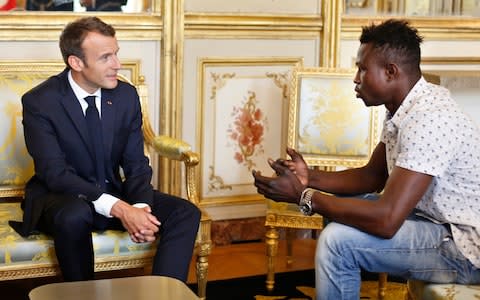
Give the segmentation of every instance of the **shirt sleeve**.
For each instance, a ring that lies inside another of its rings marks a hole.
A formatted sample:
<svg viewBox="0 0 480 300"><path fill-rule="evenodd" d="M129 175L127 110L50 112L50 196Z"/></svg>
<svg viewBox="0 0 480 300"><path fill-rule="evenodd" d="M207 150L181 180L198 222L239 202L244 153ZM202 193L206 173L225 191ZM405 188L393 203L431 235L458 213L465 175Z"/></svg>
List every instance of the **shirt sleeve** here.
<svg viewBox="0 0 480 300"><path fill-rule="evenodd" d="M119 199L109 194L108 194L103 193L97 200L93 201L92 202L94 206L96 212L108 218L114 217L110 214L112 207Z"/></svg>
<svg viewBox="0 0 480 300"><path fill-rule="evenodd" d="M434 176L442 175L448 168L454 159L459 147L459 141L455 132L458 132L457 124L453 119L445 120L445 117L452 117L444 115L442 119L440 114L430 112L416 112L422 114L422 116L417 116L409 120L405 120L406 124L402 125L402 130L399 134L400 147L396 165L410 170Z"/></svg>
<svg viewBox="0 0 480 300"><path fill-rule="evenodd" d="M97 200L93 201L92 202L94 206L96 212L108 218L114 217L110 214L112 207L119 199L109 194L108 194L103 193ZM143 208L148 206L148 204L146 203L136 203L132 206L139 208Z"/></svg>

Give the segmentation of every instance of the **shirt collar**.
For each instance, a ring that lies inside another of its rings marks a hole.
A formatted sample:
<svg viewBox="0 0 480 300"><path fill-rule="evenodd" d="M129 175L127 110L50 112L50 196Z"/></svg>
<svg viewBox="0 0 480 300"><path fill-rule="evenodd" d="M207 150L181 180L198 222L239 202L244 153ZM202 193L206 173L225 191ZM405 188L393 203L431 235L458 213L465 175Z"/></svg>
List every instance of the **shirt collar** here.
<svg viewBox="0 0 480 300"><path fill-rule="evenodd" d="M98 97L100 100L101 96L101 88L97 89L93 94L88 93L75 82L71 74L71 70L69 70L68 73L68 80L76 97L80 100L84 100L85 97L90 96L92 95Z"/></svg>
<svg viewBox="0 0 480 300"><path fill-rule="evenodd" d="M386 111L387 116L386 117L389 122L393 125L398 128L400 123L401 123L410 110L416 103L418 99L419 95L421 95L425 89L426 85L428 84L423 75L417 82L404 99L399 107L393 116L391 114L387 109L387 113Z"/></svg>

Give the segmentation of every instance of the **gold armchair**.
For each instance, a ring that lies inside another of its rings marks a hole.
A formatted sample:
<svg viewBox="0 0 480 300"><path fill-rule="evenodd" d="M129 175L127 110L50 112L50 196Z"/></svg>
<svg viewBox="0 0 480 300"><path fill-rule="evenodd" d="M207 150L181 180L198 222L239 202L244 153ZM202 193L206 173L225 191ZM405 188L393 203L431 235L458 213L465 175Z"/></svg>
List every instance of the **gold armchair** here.
<svg viewBox="0 0 480 300"><path fill-rule="evenodd" d="M42 234L24 238L17 234L8 224L9 220L21 220L23 215L20 205L24 185L33 172L33 163L25 148L21 119L21 111L20 96L34 85L59 72L64 68L63 62L51 61L16 61L12 62L0 62L0 111L0 130L5 133L0 144L0 221L0 280L11 280L52 276L60 274L54 250L53 241L49 236ZM155 249L155 243L134 244L126 232L112 230L92 232L96 272L139 268L150 269ZM185 180L187 199L198 206L198 195L196 183L196 169L199 162L199 154L192 151L187 143L165 136L157 136L152 129L148 117L148 95L143 76L131 80L119 74L119 79L135 84L141 100L143 116L143 128L146 146L146 150L152 149L154 153L171 160L177 161L182 164L185 170ZM210 229L211 220L207 214L202 211L201 224L197 235L195 247L198 294L201 299L205 299L208 267L208 256L211 250ZM138 74L138 63L127 63L125 64L132 74Z"/></svg>

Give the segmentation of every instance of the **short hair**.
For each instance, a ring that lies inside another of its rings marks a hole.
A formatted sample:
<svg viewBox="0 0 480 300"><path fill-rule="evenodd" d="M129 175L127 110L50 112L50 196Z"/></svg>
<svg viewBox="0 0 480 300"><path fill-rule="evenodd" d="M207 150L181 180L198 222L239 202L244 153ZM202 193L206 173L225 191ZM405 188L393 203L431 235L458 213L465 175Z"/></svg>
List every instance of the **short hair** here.
<svg viewBox="0 0 480 300"><path fill-rule="evenodd" d="M59 45L65 64L69 67L68 61L68 57L72 55L79 57L83 61L85 61L85 57L82 45L86 35L90 32L96 32L108 37L115 37L115 29L110 25L105 23L97 17L83 17L66 25L60 36Z"/></svg>
<svg viewBox="0 0 480 300"><path fill-rule="evenodd" d="M359 40L363 44L371 43L378 53L383 55L385 62L395 62L405 66L412 71L420 72L420 66L421 54L420 45L423 41L423 37L419 35L417 29L409 25L409 21L403 20L389 19L378 25L371 25L362 27L362 33Z"/></svg>

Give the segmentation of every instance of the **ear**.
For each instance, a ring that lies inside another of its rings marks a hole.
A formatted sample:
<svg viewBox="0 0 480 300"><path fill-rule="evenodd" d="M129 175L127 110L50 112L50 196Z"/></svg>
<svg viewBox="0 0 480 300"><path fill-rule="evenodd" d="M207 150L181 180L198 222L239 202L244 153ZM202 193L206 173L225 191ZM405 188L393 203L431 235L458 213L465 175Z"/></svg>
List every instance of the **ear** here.
<svg viewBox="0 0 480 300"><path fill-rule="evenodd" d="M398 74L399 73L399 69L397 65L393 63L388 63L385 67L385 71L387 78L388 81L395 79L395 78Z"/></svg>
<svg viewBox="0 0 480 300"><path fill-rule="evenodd" d="M69 65L72 70L79 72L84 68L84 64L82 60L78 57L73 55L70 55L67 60Z"/></svg>

